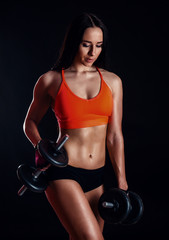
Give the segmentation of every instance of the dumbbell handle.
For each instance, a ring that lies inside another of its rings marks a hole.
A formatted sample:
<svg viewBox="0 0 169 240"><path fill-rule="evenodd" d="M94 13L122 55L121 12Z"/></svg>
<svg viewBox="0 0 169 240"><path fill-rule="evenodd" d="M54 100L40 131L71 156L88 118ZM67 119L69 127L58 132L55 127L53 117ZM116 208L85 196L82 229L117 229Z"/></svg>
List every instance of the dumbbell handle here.
<svg viewBox="0 0 169 240"><path fill-rule="evenodd" d="M69 137L70 136L66 134L57 142L56 146L56 150L59 151L63 146L68 139Z"/></svg>
<svg viewBox="0 0 169 240"><path fill-rule="evenodd" d="M27 189L28 188L24 185L19 189L18 194L20 196L22 196L25 192Z"/></svg>
<svg viewBox="0 0 169 240"><path fill-rule="evenodd" d="M114 206L114 204L113 203L104 201L102 204L103 207L106 208L113 208Z"/></svg>
<svg viewBox="0 0 169 240"><path fill-rule="evenodd" d="M107 209L109 208L110 210L110 207L113 211L117 211L119 207L119 203L115 200L114 200L111 202L104 201L102 204L103 207Z"/></svg>

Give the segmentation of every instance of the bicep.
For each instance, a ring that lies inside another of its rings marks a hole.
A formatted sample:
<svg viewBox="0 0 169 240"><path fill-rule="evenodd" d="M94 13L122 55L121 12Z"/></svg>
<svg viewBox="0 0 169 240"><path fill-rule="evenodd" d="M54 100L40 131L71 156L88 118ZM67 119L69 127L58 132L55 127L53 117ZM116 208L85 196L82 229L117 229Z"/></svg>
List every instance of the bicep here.
<svg viewBox="0 0 169 240"><path fill-rule="evenodd" d="M48 93L48 88L43 77L40 77L35 85L33 92L33 98L28 110L26 118L26 120L32 120L37 124L38 124L45 114L50 106L51 102L51 98Z"/></svg>
<svg viewBox="0 0 169 240"><path fill-rule="evenodd" d="M120 78L118 78L112 83L113 95L113 107L111 117L110 117L108 126L107 135L108 138L112 138L118 135L120 136L122 133L122 124L123 106L123 93L122 82Z"/></svg>

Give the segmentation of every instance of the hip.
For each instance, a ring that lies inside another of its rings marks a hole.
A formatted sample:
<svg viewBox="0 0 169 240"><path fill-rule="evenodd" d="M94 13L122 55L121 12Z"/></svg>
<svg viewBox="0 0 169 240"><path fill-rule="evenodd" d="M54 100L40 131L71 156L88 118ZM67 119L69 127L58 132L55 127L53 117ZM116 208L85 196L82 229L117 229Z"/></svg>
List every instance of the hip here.
<svg viewBox="0 0 169 240"><path fill-rule="evenodd" d="M104 181L104 172L105 168L104 166L96 169L87 169L79 168L68 165L69 166L67 166L63 168L51 167L45 172L48 181L53 181L66 179L73 180L79 183L79 184L82 188L84 192L87 192L92 190L102 185Z"/></svg>

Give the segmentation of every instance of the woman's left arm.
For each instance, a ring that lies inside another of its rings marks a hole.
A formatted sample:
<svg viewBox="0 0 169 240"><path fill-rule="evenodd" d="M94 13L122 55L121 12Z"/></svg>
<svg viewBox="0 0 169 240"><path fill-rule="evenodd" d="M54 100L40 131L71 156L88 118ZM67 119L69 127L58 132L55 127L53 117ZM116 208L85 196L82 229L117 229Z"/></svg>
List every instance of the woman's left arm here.
<svg viewBox="0 0 169 240"><path fill-rule="evenodd" d="M125 165L124 143L124 140L122 130L123 100L123 93L122 82L120 78L116 75L114 76L113 74L113 78L110 82L110 86L112 90L113 100L113 108L111 117L110 117L108 126L107 131L107 140L106 138L107 143L107 147L109 154L117 180L118 187L121 189L126 190L128 189L128 186L126 178Z"/></svg>

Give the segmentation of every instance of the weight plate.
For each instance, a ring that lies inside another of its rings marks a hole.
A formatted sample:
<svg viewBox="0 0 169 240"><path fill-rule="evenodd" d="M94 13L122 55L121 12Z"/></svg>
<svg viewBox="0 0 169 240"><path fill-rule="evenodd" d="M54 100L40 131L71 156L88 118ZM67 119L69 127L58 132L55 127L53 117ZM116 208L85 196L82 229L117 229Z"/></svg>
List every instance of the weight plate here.
<svg viewBox="0 0 169 240"><path fill-rule="evenodd" d="M20 181L30 190L34 192L40 193L44 191L47 187L47 182L43 173L40 174L38 178L35 178L33 175L36 169L25 164L23 164L19 166L17 170L17 175Z"/></svg>
<svg viewBox="0 0 169 240"><path fill-rule="evenodd" d="M106 222L116 224L120 223L126 219L129 213L130 209L130 202L127 195L124 191L120 189L114 188L115 189L110 189L110 190L102 194L101 198L100 196L98 207L100 215ZM107 208L103 206L104 201L105 202L112 203L114 204L114 207L110 208Z"/></svg>
<svg viewBox="0 0 169 240"><path fill-rule="evenodd" d="M53 141L45 139L44 139L40 141L38 145L38 150L43 158L50 163L55 166L59 167L63 167L67 166L68 162L68 156L66 151L63 146L58 152L56 148L56 143Z"/></svg>
<svg viewBox="0 0 169 240"><path fill-rule="evenodd" d="M128 216L123 222L122 224L127 225L129 225L137 223L139 221L143 214L144 207L141 197L137 194L131 191L127 192L129 193L129 197L131 205L131 210Z"/></svg>

